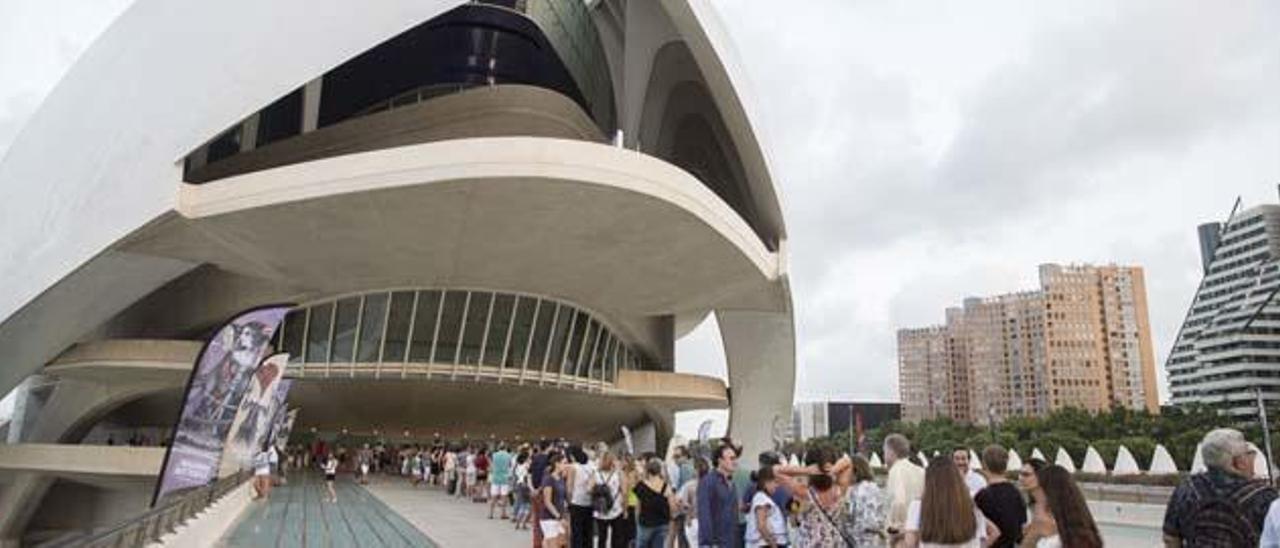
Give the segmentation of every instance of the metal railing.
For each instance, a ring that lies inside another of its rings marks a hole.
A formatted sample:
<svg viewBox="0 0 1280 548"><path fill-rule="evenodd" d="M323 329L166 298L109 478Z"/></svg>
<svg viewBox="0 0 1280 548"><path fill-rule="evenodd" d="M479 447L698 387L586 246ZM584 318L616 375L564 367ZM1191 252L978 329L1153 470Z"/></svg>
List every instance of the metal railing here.
<svg viewBox="0 0 1280 548"><path fill-rule="evenodd" d="M236 474L222 478L215 482L172 497L160 506L105 530L71 538L65 538L41 545L44 548L67 548L76 547L109 548L142 547L157 541L163 536L174 531L177 527L250 478L250 471L242 471Z"/></svg>

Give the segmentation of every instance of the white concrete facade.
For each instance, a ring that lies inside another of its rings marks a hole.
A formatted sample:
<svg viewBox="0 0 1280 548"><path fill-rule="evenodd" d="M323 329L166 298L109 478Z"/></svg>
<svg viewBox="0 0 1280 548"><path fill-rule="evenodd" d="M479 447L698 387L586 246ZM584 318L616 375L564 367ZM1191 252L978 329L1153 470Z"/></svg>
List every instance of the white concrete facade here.
<svg viewBox="0 0 1280 548"><path fill-rule="evenodd" d="M474 97L495 107L480 114L464 106L414 119L397 109L325 125L323 75L380 43L464 4L458 0L394 1L376 6L330 1L188 3L141 0L128 9L82 57L22 131L0 167L0 368L0 389L9 390L78 343L114 338L189 339L242 308L270 302L309 302L400 288L453 288L538 295L589 310L644 357L643 368L671 372L674 338L715 312L727 352L731 433L752 452L768 449L789 424L795 376L794 336L783 218L769 164L767 143L748 116L743 74L710 5L692 0L588 3L613 87L611 104L625 147L615 147L585 123L611 124L595 109L501 85L423 100L419 112ZM185 179L184 158L212 162L204 145L237 123L255 129L267 123L260 110L294 90L303 89L302 138L265 144L251 131L239 145L247 159L235 173L198 184ZM670 436L670 408L649 407L658 438ZM694 148L719 150L721 156L688 158ZM290 33L279 33L280 20L290 20ZM68 408L68 421L85 414ZM255 168L247 154L267 163Z"/></svg>

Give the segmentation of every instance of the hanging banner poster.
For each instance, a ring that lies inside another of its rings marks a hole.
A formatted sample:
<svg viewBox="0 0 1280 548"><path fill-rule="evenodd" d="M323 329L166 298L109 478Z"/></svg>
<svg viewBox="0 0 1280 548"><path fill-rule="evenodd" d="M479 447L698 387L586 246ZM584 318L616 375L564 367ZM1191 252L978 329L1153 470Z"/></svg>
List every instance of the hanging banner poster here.
<svg viewBox="0 0 1280 548"><path fill-rule="evenodd" d="M295 408L287 412L284 419L280 424L278 429L273 434L273 440L278 450L282 451L286 449L288 440L300 409Z"/></svg>
<svg viewBox="0 0 1280 548"><path fill-rule="evenodd" d="M239 408L231 425L223 456L223 470L229 470L251 468L254 455L263 449L262 441L269 432L277 390L288 362L289 353L278 353L265 358L254 372L250 379L249 387L241 401Z"/></svg>
<svg viewBox="0 0 1280 548"><path fill-rule="evenodd" d="M255 448L263 449L274 443L274 437L286 414L286 402L289 389L294 381L286 379L281 379L276 386L268 413L269 419L262 423L257 435Z"/></svg>
<svg viewBox="0 0 1280 548"><path fill-rule="evenodd" d="M279 430L287 418L287 396L293 382L291 379L282 379L278 384L271 412L271 417L263 444L267 443L274 444Z"/></svg>
<svg viewBox="0 0 1280 548"><path fill-rule="evenodd" d="M198 356L187 385L171 444L166 452L152 502L153 508L164 495L180 490L205 485L217 478L219 463L229 431L254 372L268 349L270 340L291 305L278 305L252 309L239 315L219 329L204 346Z"/></svg>

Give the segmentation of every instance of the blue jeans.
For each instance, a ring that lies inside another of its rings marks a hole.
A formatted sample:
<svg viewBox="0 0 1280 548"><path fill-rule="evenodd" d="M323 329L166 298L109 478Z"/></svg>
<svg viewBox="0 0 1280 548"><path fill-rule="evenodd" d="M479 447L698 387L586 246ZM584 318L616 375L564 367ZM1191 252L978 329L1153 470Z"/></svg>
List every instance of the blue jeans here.
<svg viewBox="0 0 1280 548"><path fill-rule="evenodd" d="M635 548L663 548L666 539L669 526L667 523L659 526L651 527L640 525L638 528L637 538Z"/></svg>

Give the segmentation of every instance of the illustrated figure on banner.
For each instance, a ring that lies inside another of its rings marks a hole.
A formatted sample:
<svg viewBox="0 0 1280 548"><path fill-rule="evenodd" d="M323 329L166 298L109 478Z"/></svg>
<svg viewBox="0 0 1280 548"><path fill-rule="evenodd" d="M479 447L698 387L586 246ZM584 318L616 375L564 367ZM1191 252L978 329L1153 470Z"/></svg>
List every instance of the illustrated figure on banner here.
<svg viewBox="0 0 1280 548"><path fill-rule="evenodd" d="M185 417L185 421L198 421L202 424L186 424L186 431L192 434L193 439L187 440L194 445L211 448L218 448L222 442L219 435L220 425L232 420L238 409L238 400L243 393L261 354L262 346L269 340L271 329L263 323L252 321L238 325L226 332L231 338L222 342L224 348L230 349L210 371L203 371L198 374L192 396L199 400L194 404L197 411L190 417Z"/></svg>
<svg viewBox="0 0 1280 548"><path fill-rule="evenodd" d="M274 390L281 373L279 366L273 360L267 360L262 363L252 377L252 384L250 390L241 401L241 411L244 415L244 419L235 433L235 441L247 445L256 446L255 439L258 433L267 431L268 422L271 418L268 411L272 399L264 395L268 389Z"/></svg>

